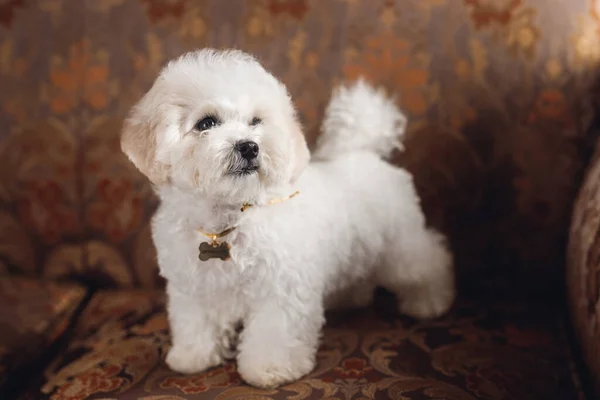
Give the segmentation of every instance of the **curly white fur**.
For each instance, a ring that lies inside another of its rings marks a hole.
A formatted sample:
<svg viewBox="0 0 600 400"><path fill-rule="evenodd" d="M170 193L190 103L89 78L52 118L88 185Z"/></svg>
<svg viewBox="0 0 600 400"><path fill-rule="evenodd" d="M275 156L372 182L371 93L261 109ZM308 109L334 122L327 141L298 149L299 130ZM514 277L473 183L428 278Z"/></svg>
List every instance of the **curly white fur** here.
<svg viewBox="0 0 600 400"><path fill-rule="evenodd" d="M367 306L377 284L398 294L400 311L418 318L432 318L444 313L454 301L453 258L446 248L443 236L427 228L410 174L383 161L404 133L405 117L385 95L362 82L336 92L327 111L316 160L308 164L308 156L289 96L283 85L246 54L237 51L221 52L202 50L176 60L165 69L149 93L136 105L124 128L122 146L133 162L154 182L162 202L153 220L153 237L157 250L161 273L167 280L168 308L173 344L166 361L173 370L191 374L221 364L227 358L237 357L239 374L249 383L261 387L271 387L300 378L313 369L326 307ZM229 174L237 140L253 139L260 147L258 172L237 177ZM198 244L207 240L197 229L215 233L233 226L238 227L224 239L231 245L231 260L198 260ZM207 132L196 132L194 124L208 114L217 116L220 124ZM300 195L281 204L267 205L269 199L288 195L299 189ZM241 213L240 206L246 200L256 205ZM249 123L256 116L263 120L257 126Z"/></svg>
<svg viewBox="0 0 600 400"><path fill-rule="evenodd" d="M401 138L405 131L407 121L405 116L400 112L393 102L388 99L382 89L376 90L361 79L348 87L342 86L336 89L332 98L326 110L322 128L322 133L317 140L317 147L312 158L325 160L335 158L346 151L363 150L369 150L385 158L389 158L394 149L402 149Z"/></svg>

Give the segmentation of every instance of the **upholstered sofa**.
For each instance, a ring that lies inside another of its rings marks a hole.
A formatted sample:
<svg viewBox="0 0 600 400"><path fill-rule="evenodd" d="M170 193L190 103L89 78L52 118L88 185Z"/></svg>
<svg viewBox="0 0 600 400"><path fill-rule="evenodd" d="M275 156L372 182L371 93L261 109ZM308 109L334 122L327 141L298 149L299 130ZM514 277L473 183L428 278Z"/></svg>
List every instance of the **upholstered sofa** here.
<svg viewBox="0 0 600 400"><path fill-rule="evenodd" d="M580 399L600 394L600 155L593 155L600 126L600 2L596 0L547 1L543 0L206 0L0 0L0 367L0 398L71 400L87 399L371 399ZM119 151L119 132L124 115L149 86L165 61L191 49L208 46L241 48L253 53L288 85L301 116L308 142L314 144L327 96L336 84L362 76L395 94L410 120L405 150L393 160L413 173L429 223L449 235L456 258L459 298L447 317L420 323L398 315L389 294L381 291L370 309L329 313L316 369L304 379L271 391L245 387L232 363L190 377L171 372L162 361L171 343L148 222L158 203L149 184Z"/></svg>

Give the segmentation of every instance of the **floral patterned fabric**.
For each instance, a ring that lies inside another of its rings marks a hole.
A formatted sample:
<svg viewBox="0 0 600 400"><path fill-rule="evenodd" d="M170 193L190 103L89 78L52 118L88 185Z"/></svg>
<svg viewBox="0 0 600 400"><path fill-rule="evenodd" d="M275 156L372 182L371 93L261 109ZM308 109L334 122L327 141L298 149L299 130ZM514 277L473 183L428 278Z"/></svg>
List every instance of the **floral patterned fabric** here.
<svg viewBox="0 0 600 400"><path fill-rule="evenodd" d="M600 332L597 327L600 320L600 147L588 172L583 186L580 192L576 203L572 221L568 256L567 277L570 309L574 327L581 350L595 384L596 394L600 397Z"/></svg>
<svg viewBox="0 0 600 400"><path fill-rule="evenodd" d="M0 9L0 271L55 277L74 276L99 286L155 287L158 283L148 221L157 203L147 182L119 152L118 136L122 119L134 102L147 90L164 62L186 51L206 46L242 48L255 54L288 85L302 117L309 142L314 143L325 104L334 85L361 75L399 95L399 102L411 118L406 152L396 160L413 172L430 222L451 234L462 275L479 284L479 275L512 281L512 289L541 290L560 280L563 249L571 206L589 150L586 128L592 116L588 96L600 58L600 2L596 0L547 1L543 0L251 0L106 0L84 1L48 0L1 0Z"/></svg>
<svg viewBox="0 0 600 400"><path fill-rule="evenodd" d="M84 288L70 284L59 284L51 282L42 282L21 278L2 278L0 282L0 397L5 384L10 380L11 373L38 364L40 356L60 337L64 334L72 319L74 312L84 299L86 292Z"/></svg>
<svg viewBox="0 0 600 400"><path fill-rule="evenodd" d="M563 334L561 318L545 304L522 304L513 306L462 302L445 318L435 321L419 323L397 316L390 306L394 302L385 295L379 296L373 309L330 314L318 358L318 365L310 376L275 390L259 390L243 385L234 364L228 364L199 374L184 376L170 371L162 361L170 344L162 294L134 292L103 292L95 295L80 319L69 348L54 361L46 371L46 381L40 391L31 391L24 398L37 400L128 399L162 400L255 398L260 399L447 399L452 400L483 399L566 400L578 398L578 392L572 380L567 345Z"/></svg>

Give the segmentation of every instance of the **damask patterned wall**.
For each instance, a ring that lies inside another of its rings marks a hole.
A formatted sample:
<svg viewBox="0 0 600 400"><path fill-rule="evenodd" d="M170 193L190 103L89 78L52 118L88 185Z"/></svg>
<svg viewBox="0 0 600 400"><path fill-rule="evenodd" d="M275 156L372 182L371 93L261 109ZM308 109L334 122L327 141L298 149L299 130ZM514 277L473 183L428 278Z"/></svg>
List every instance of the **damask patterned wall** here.
<svg viewBox="0 0 600 400"><path fill-rule="evenodd" d="M237 47L254 53L288 85L303 118L309 143L314 143L322 111L333 85L362 75L396 93L411 119L406 152L397 159L413 171L430 221L452 235L463 275L499 275L532 290L560 280L565 241L572 200L577 190L591 142L587 129L593 115L589 100L595 71L600 60L600 3L596 0L367 0L202 0L0 0L0 270L53 277L78 275L97 285L156 286L157 280L148 222L156 203L149 186L119 152L118 136L123 115L150 85L163 63L185 51L206 46Z"/></svg>

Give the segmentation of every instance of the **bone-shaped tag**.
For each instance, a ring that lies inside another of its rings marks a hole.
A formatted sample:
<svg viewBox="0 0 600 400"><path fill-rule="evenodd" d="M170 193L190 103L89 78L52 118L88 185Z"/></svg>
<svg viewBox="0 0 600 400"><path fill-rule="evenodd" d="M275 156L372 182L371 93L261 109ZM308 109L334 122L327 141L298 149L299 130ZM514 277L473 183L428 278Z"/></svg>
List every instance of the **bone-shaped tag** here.
<svg viewBox="0 0 600 400"><path fill-rule="evenodd" d="M218 244L210 244L206 242L202 242L199 247L199 259L202 261L207 261L213 258L221 259L223 261L227 261L230 257L230 248L229 243L225 242Z"/></svg>

